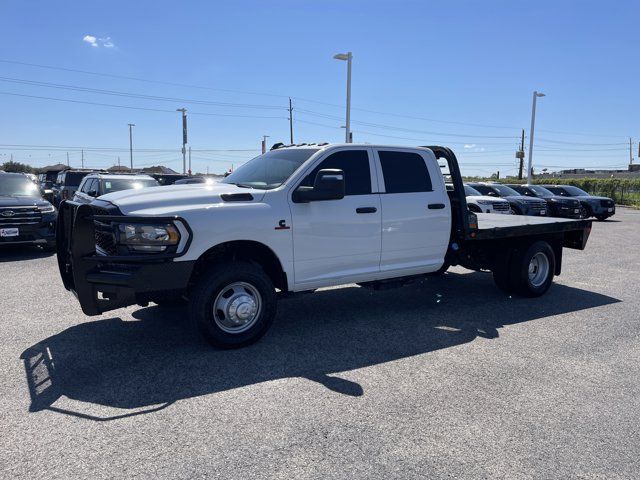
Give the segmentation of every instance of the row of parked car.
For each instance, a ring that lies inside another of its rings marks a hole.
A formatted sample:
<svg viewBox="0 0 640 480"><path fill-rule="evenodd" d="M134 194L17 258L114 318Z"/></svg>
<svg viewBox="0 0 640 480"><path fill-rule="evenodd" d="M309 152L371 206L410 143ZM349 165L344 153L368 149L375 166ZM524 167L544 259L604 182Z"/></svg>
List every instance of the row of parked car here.
<svg viewBox="0 0 640 480"><path fill-rule="evenodd" d="M577 219L593 217L602 221L615 214L615 203L611 198L593 196L575 186L563 185L548 185L544 187L539 185L487 183L483 182L465 183L465 193L469 210L476 213L486 213L513 214L535 216L546 216Z"/></svg>
<svg viewBox="0 0 640 480"><path fill-rule="evenodd" d="M62 171L54 170L40 174L36 177L30 174L0 172L0 246L11 244L28 244L39 245L46 250L55 250L55 225L57 217L57 208L63 200L71 199L80 203L89 203L95 198L108 193L129 189L135 189L174 184L203 183L213 182L212 178L175 174L116 174L103 171L67 169Z"/></svg>
<svg viewBox="0 0 640 480"><path fill-rule="evenodd" d="M214 183L212 178L174 174L116 174L103 171L69 169L41 174L37 179L25 174L0 172L0 244L37 244L46 249L53 249L55 245L55 223L57 215L56 207L64 200L71 199L80 203L90 203L96 197L121 190L145 188L164 185L195 183ZM512 214L572 218L587 218L592 217L603 220L615 214L615 203L609 198L592 196L577 187L564 185L510 185L478 182L465 184L465 192L469 210L476 213ZM452 189L452 184L446 187Z"/></svg>
<svg viewBox="0 0 640 480"><path fill-rule="evenodd" d="M114 173L101 170L69 169L60 171L53 170L38 175L38 181L43 192L44 197L57 207L61 201L69 199L82 202L87 202L98 196L117 191L133 188L140 188L178 184L205 183L212 180L202 176L192 176L184 174L160 174L156 173L142 174Z"/></svg>

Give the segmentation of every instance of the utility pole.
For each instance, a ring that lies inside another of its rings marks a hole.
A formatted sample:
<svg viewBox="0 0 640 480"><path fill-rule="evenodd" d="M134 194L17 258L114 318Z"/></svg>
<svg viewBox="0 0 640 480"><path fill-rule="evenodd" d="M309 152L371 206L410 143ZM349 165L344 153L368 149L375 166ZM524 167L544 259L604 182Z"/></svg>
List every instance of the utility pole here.
<svg viewBox="0 0 640 480"><path fill-rule="evenodd" d="M188 152L188 163L189 167L188 172L190 176L192 174L191 159L191 147L189 147Z"/></svg>
<svg viewBox="0 0 640 480"><path fill-rule="evenodd" d="M350 126L351 95L351 80L352 60L353 56L351 51L346 53L337 54L332 58L339 60L347 62L347 81L346 104L346 112L345 135L345 143L352 143L352 138Z"/></svg>
<svg viewBox="0 0 640 480"><path fill-rule="evenodd" d="M120 156L117 157L118 163L118 164L119 170L121 165Z"/></svg>
<svg viewBox="0 0 640 480"><path fill-rule="evenodd" d="M130 168L132 172L133 170L133 162L132 143L132 127L136 125L131 123L130 123L128 124L129 128L130 148Z"/></svg>
<svg viewBox="0 0 640 480"><path fill-rule="evenodd" d="M68 168L70 166L69 159L69 154L70 153L66 152L67 164Z"/></svg>
<svg viewBox="0 0 640 480"><path fill-rule="evenodd" d="M530 142L528 156L527 184L531 184L533 179L532 166L532 158L534 138L535 119L537 98L545 96L546 94L535 91L533 93L532 114L531 121L530 138Z"/></svg>
<svg viewBox="0 0 640 480"><path fill-rule="evenodd" d="M632 142L632 138L630 136L629 141L629 156L630 164L633 164Z"/></svg>
<svg viewBox="0 0 640 480"><path fill-rule="evenodd" d="M262 154L265 154L267 148L266 139L270 137L266 135L263 135L262 144Z"/></svg>
<svg viewBox="0 0 640 480"><path fill-rule="evenodd" d="M292 144L294 143L293 130L293 120L292 111L293 111L291 98L289 98L289 116L290 136L290 143Z"/></svg>
<svg viewBox="0 0 640 480"><path fill-rule="evenodd" d="M518 179L522 180L523 173L524 155L524 143L525 133L523 128L522 132L520 148L516 153L516 158L520 159L519 160L519 164Z"/></svg>
<svg viewBox="0 0 640 480"><path fill-rule="evenodd" d="M187 133L187 123L186 108L175 109L177 110L175 111L182 112L182 131L183 136L182 145L183 167L183 173L186 174L186 155Z"/></svg>
<svg viewBox="0 0 640 480"><path fill-rule="evenodd" d="M81 168L85 169L84 168L84 151L82 148L81 153Z"/></svg>

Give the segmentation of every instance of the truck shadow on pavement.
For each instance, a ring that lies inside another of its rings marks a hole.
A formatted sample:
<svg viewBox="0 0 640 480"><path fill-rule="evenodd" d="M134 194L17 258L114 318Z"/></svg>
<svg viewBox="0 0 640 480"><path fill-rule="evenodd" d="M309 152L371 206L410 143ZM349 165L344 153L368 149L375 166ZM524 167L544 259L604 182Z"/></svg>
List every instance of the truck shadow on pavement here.
<svg viewBox="0 0 640 480"><path fill-rule="evenodd" d="M93 420L104 421L158 411L181 399L210 394L281 378L300 377L315 381L340 394L357 397L364 394L361 385L334 375L341 372L383 363L467 343L479 337L497 339L501 327L619 302L614 298L556 283L545 297L540 299L511 298L495 288L490 275L481 273L448 273L444 277L431 279L407 287L377 292L355 287L332 289L283 300L273 327L261 341L245 349L226 351L212 349L189 329L183 308L166 309L155 306L139 309L133 313L134 319L125 321L117 317L94 321L89 319L33 345L22 353L31 399L30 412L48 410ZM95 407L100 414L63 406L68 399ZM127 410L105 414L101 406Z"/></svg>
<svg viewBox="0 0 640 480"><path fill-rule="evenodd" d="M55 255L55 252L46 251L36 246L22 246L12 245L4 246L0 246L0 263L45 258Z"/></svg>

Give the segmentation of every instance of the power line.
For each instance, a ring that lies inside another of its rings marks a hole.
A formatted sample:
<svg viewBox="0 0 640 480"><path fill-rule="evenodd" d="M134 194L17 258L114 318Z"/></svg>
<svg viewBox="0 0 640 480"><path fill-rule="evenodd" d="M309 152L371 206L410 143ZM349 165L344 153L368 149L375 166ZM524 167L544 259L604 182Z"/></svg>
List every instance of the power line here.
<svg viewBox="0 0 640 480"><path fill-rule="evenodd" d="M139 94L119 91L98 89L71 85L12 78L10 77L0 77L0 81L19 84L75 91L89 93L95 93L105 95L118 96L132 98L170 102L186 103L202 105L220 106L238 108L268 109L285 110L284 106L221 102L193 99L189 99L170 97Z"/></svg>

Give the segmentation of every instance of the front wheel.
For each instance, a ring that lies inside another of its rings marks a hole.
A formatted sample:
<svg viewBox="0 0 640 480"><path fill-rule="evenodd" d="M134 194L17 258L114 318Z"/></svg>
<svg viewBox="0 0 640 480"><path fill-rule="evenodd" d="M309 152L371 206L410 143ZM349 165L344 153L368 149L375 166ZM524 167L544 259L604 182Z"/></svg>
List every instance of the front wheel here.
<svg viewBox="0 0 640 480"><path fill-rule="evenodd" d="M597 215L596 218L599 221L605 221L608 217L605 215Z"/></svg>
<svg viewBox="0 0 640 480"><path fill-rule="evenodd" d="M218 263L210 272L202 276L191 296L189 306L191 320L207 341L215 347L224 349L239 348L253 343L262 337L271 325L275 317L277 300L273 284L262 268L256 264L248 262Z"/></svg>

